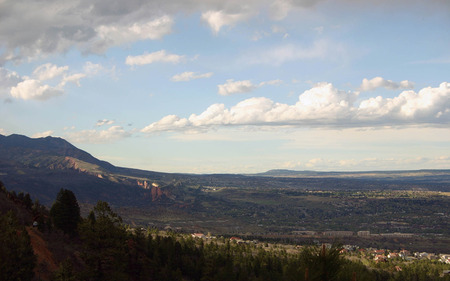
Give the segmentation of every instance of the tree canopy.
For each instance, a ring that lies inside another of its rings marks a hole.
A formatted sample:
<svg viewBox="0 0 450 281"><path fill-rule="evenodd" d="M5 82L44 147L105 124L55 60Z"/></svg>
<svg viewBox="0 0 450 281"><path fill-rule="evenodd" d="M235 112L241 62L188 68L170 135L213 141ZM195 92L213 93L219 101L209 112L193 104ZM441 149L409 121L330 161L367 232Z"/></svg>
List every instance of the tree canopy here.
<svg viewBox="0 0 450 281"><path fill-rule="evenodd" d="M69 190L65 189L61 189L59 192L55 201L51 208L50 213L53 223L56 228L60 229L66 233L74 236L77 232L77 228L81 218L80 215L80 208L78 204L77 200L73 192Z"/></svg>
<svg viewBox="0 0 450 281"><path fill-rule="evenodd" d="M34 269L36 262L36 256L35 256L31 245L30 238L24 227L19 224L15 215L12 211L10 211L4 215L0 216L0 280L31 280L34 275L33 269Z"/></svg>

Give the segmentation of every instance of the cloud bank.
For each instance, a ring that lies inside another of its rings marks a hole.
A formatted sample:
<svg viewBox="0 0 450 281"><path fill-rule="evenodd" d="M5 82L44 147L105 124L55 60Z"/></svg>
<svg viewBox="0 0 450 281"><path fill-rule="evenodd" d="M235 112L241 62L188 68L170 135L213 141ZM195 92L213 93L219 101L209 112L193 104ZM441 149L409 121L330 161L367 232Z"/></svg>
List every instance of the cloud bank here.
<svg viewBox="0 0 450 281"><path fill-rule="evenodd" d="M200 114L192 114L187 118L182 118L175 115L169 115L156 122L150 124L140 131L144 133L153 133L169 131L206 130L222 126L289 126L312 127L346 127L408 125L433 124L437 125L448 124L450 120L450 83L444 82L434 88L430 87L424 88L417 92L410 90L401 92L398 96L391 98L376 97L358 101L358 92L348 92L336 89L331 83L321 83L299 95L297 103L290 105L276 102L264 97L255 97L244 100L227 109L224 104L213 104ZM252 85L247 85L243 88L247 89Z"/></svg>
<svg viewBox="0 0 450 281"><path fill-rule="evenodd" d="M251 0L241 1L233 0L229 1L209 0L177 0L171 1L157 0L147 1L133 0L129 1L109 0L99 0L95 1L83 0L70 1L64 0L47 0L44 5L38 1L0 1L0 65L7 61L21 61L25 58L33 58L58 53L64 53L74 47L84 53L94 53L101 54L111 47L116 46L121 46L142 40L158 40L171 33L174 25L174 16L181 13L188 14L201 13L200 20L205 22L214 34L218 34L224 26L232 26L260 14L267 15L272 21L278 21L287 17L289 13L297 8L305 9L313 7L324 0ZM423 3L414 0L414 4L424 6L429 9L450 10L448 2L440 0L430 0ZM342 4L350 3L363 9L381 1L369 0L362 1L338 0ZM411 4L410 1L403 0L389 6L400 8Z"/></svg>

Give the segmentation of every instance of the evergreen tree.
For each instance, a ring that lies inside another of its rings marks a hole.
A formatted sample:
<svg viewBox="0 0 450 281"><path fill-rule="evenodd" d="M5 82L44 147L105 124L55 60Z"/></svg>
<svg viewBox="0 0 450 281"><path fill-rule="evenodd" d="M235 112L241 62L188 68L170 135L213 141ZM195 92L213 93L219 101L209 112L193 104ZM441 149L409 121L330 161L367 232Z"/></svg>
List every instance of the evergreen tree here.
<svg viewBox="0 0 450 281"><path fill-rule="evenodd" d="M308 273L308 281L328 281L337 280L338 274L343 264L343 260L339 253L340 249L337 245L333 245L331 248L327 248L324 244L322 247L307 247L302 251L300 255L300 259L301 265L305 267L305 269Z"/></svg>
<svg viewBox="0 0 450 281"><path fill-rule="evenodd" d="M31 280L34 275L33 269L35 268L36 260L30 241L30 237L24 227L19 225L15 215L11 210L0 218L0 280Z"/></svg>
<svg viewBox="0 0 450 281"><path fill-rule="evenodd" d="M72 262L70 259L66 259L66 260L61 263L60 263L59 267L53 274L53 281L74 281L78 280L74 271Z"/></svg>
<svg viewBox="0 0 450 281"><path fill-rule="evenodd" d="M78 204L77 200L73 192L65 189L61 189L58 194L56 200L52 206L50 211L50 215L52 219L53 223L55 227L62 230L66 233L74 236L77 232L77 227L80 220L80 208Z"/></svg>
<svg viewBox="0 0 450 281"><path fill-rule="evenodd" d="M83 273L83 280L127 280L127 263L128 251L127 234L121 219L117 214L113 212L107 202L99 201L90 214L87 219L82 222L80 226L80 234L83 244L83 250L82 257L86 265L86 269Z"/></svg>

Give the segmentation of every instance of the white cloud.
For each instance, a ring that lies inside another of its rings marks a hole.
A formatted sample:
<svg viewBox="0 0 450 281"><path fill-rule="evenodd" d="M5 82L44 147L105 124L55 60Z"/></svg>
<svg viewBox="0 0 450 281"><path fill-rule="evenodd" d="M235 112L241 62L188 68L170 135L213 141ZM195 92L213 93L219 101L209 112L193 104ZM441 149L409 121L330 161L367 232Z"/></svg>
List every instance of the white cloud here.
<svg viewBox="0 0 450 281"><path fill-rule="evenodd" d="M257 88L267 85L271 85L273 86L282 84L283 81L278 79L274 80L260 82L259 84L254 84L249 80L235 81L232 79L228 79L226 83L218 85L218 93L221 95L226 96L235 94L240 93L247 93L252 91L256 89Z"/></svg>
<svg viewBox="0 0 450 281"><path fill-rule="evenodd" d="M380 96L361 101L358 112L358 118L362 120L391 119L405 121L415 121L435 123L447 122L450 121L450 83L444 82L437 88L428 87L421 89L417 94L413 91L405 91L395 98L384 98Z"/></svg>
<svg viewBox="0 0 450 281"><path fill-rule="evenodd" d="M410 91L405 91L394 98L384 98L380 97L363 100L357 104L358 92L347 92L339 90L329 83L321 83L299 95L298 102L292 105L277 103L265 97L251 98L242 101L228 109L222 104L213 104L209 108L199 115L193 114L188 118L181 118L175 115L166 116L159 121L155 122L144 128L142 132L148 133L166 131L202 129L203 130L217 126L290 126L339 127L350 128L350 127L395 125L446 124L450 123L450 83L445 82L436 88L429 87L421 90L417 93ZM223 91L227 93L240 88L241 83ZM252 84L244 83L244 90L255 86Z"/></svg>
<svg viewBox="0 0 450 281"><path fill-rule="evenodd" d="M384 88L392 90L401 89L413 89L414 87L414 83L410 81L405 80L397 83L390 80L387 80L381 77L376 77L370 80L366 78L364 78L360 87L361 92L362 91L372 91L378 88Z"/></svg>
<svg viewBox="0 0 450 281"><path fill-rule="evenodd" d="M3 68L0 68L0 95L2 92L7 92L12 98L27 100L34 99L43 101L63 94L65 85L69 82L74 83L80 87L80 80L88 76L86 73L67 73L70 67L66 66L58 66L50 63L46 63L35 68L31 78L26 76L21 77L14 72L11 72ZM56 78L61 81L55 86L53 86L43 82L51 79L54 83ZM89 65L90 69L94 69L94 65ZM89 75L93 75L91 72Z"/></svg>
<svg viewBox="0 0 450 281"><path fill-rule="evenodd" d="M117 1L103 0L91 1L87 0L67 1L47 0L43 6L41 2L19 1L1 1L0 34L0 64L9 61L15 61L57 53L64 53L72 48L76 48L83 52L103 52L113 46L128 44L141 40L152 40L159 39L170 33L173 25L173 15L182 14L197 14L203 11L202 18L216 34L225 26L232 26L239 22L247 19L254 15L269 11L269 17L273 20L282 20L297 7L304 8L312 7L323 0L304 0L300 1L284 0L239 1L197 0L187 1L183 0L167 1L160 0L148 1ZM414 1L429 9L448 9L447 1L439 0L430 1ZM363 1L359 7L371 7L380 0ZM388 7L394 6L403 9L405 4L411 4L405 0L396 5L384 5ZM337 2L346 5L349 0L342 0Z"/></svg>
<svg viewBox="0 0 450 281"><path fill-rule="evenodd" d="M145 22L139 23L135 22L127 25L102 25L97 27L96 30L97 36L93 45L92 50L99 53L103 53L108 47L116 45L120 45L141 40L149 39L153 40L160 39L171 32L172 26L174 22L172 17L166 15L159 18Z"/></svg>
<svg viewBox="0 0 450 281"><path fill-rule="evenodd" d="M24 81L17 84L17 86L11 88L10 93L12 97L19 99L28 100L32 99L39 100L46 100L53 97L58 96L63 94L63 90L59 88L52 87L48 85L43 85L40 81L33 79L29 79Z"/></svg>
<svg viewBox="0 0 450 281"><path fill-rule="evenodd" d="M126 131L123 127L119 126L111 126L110 128L103 130L97 130L93 129L91 130L84 130L77 132L71 132L67 133L66 138L70 141L76 143L106 143L128 137L132 135L132 132Z"/></svg>
<svg viewBox="0 0 450 281"><path fill-rule="evenodd" d="M67 82L71 82L76 84L76 85L80 87L81 86L80 81L81 79L86 77L87 75L83 73L74 73L76 74L69 75L65 75L59 85L60 87L64 87L65 86Z"/></svg>
<svg viewBox="0 0 450 281"><path fill-rule="evenodd" d="M279 85L283 83L283 81L279 79L274 79L276 80L265 81L260 83L259 85L260 87L266 85L270 85L274 86Z"/></svg>
<svg viewBox="0 0 450 281"><path fill-rule="evenodd" d="M222 10L216 11L213 10L202 13L201 19L209 25L213 32L216 36L220 30L224 26L234 26L237 22L245 20L249 18L251 14L245 13L227 13Z"/></svg>
<svg viewBox="0 0 450 281"><path fill-rule="evenodd" d="M114 124L115 121L114 120L102 119L103 120L98 120L96 124L96 126L97 126L110 125Z"/></svg>
<svg viewBox="0 0 450 281"><path fill-rule="evenodd" d="M232 79L228 79L226 83L217 86L218 88L218 93L221 95L226 96L238 93L245 93L250 92L257 88L257 85L255 85L249 80L235 81Z"/></svg>
<svg viewBox="0 0 450 281"><path fill-rule="evenodd" d="M123 3L119 1L113 2L101 0L94 3L85 0L75 1L60 1L50 0L43 5L39 3L26 3L18 1L2 2L1 6L2 14L0 18L0 47L5 52L0 52L0 64L6 61L20 61L24 58L33 58L45 56L54 53L63 53L74 47L85 53L86 52L102 53L112 46L122 45L141 40L152 40L159 39L171 32L173 20L169 13L177 12L171 7L180 7L185 5L163 5L157 1L138 1ZM18 17L21 21L17 22Z"/></svg>
<svg viewBox="0 0 450 281"><path fill-rule="evenodd" d="M164 117L160 120L156 122L149 125L141 130L141 132L147 133L163 131L171 131L184 128L188 125L188 121L186 119L182 119L174 115L169 115Z"/></svg>
<svg viewBox="0 0 450 281"><path fill-rule="evenodd" d="M36 79L41 81L53 79L54 78L62 75L70 68L67 66L63 66L59 67L50 63L47 63L40 66L39 66L33 71L33 75Z"/></svg>
<svg viewBox="0 0 450 281"><path fill-rule="evenodd" d="M83 68L84 72L86 75L91 76L95 75L99 73L104 70L103 66L99 64L97 64L93 63L89 61L87 62L86 62Z"/></svg>
<svg viewBox="0 0 450 281"><path fill-rule="evenodd" d="M0 67L0 97L4 95L9 95L11 88L12 87L17 85L18 83L23 81L23 79L15 72L9 70L5 68Z"/></svg>
<svg viewBox="0 0 450 281"><path fill-rule="evenodd" d="M177 82L186 81L190 81L195 79L210 78L213 74L214 73L210 72L202 74L198 74L194 72L183 72L183 73L175 75L171 78L172 81Z"/></svg>
<svg viewBox="0 0 450 281"><path fill-rule="evenodd" d="M32 138L41 138L53 135L54 133L54 131L50 130L47 131L38 133L37 133L33 135L32 134Z"/></svg>
<svg viewBox="0 0 450 281"><path fill-rule="evenodd" d="M165 50L161 50L161 51L154 52L149 54L145 54L137 56L128 56L125 63L128 65L144 65L153 63L158 62L162 62L177 63L181 62L184 58L184 56L173 54L168 54Z"/></svg>

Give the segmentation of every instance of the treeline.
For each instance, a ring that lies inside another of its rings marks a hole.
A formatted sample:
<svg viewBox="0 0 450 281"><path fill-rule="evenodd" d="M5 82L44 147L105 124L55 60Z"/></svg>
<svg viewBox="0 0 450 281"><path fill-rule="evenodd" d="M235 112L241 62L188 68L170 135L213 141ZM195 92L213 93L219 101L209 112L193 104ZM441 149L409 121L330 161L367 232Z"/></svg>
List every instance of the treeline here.
<svg viewBox="0 0 450 281"><path fill-rule="evenodd" d="M423 268L412 265L408 270L411 274L404 272L394 273L381 269L370 269L361 263L344 258L340 253L340 247L335 245L330 248L317 246L304 247L301 251L288 252L282 248L269 249L260 244L240 244L224 239L195 239L188 235L169 233L160 234L156 229L129 229L106 202L99 201L86 218L80 218L80 209L74 194L69 190L61 189L51 209L42 215L41 231L51 238L47 242L50 247L57 248L61 251L56 255L60 261L59 268L51 274L51 280L58 281L93 280L196 280L200 281L243 280L271 280L346 281L355 280L380 281L415 280L420 281L449 280L450 276L440 277L440 272L431 270L431 265ZM14 214L10 212L0 217L2 225L0 233L2 247L13 240L19 252L7 251L9 261L1 248L0 263L0 280L32 280L36 260L31 248L29 238L23 228L14 219Z"/></svg>

